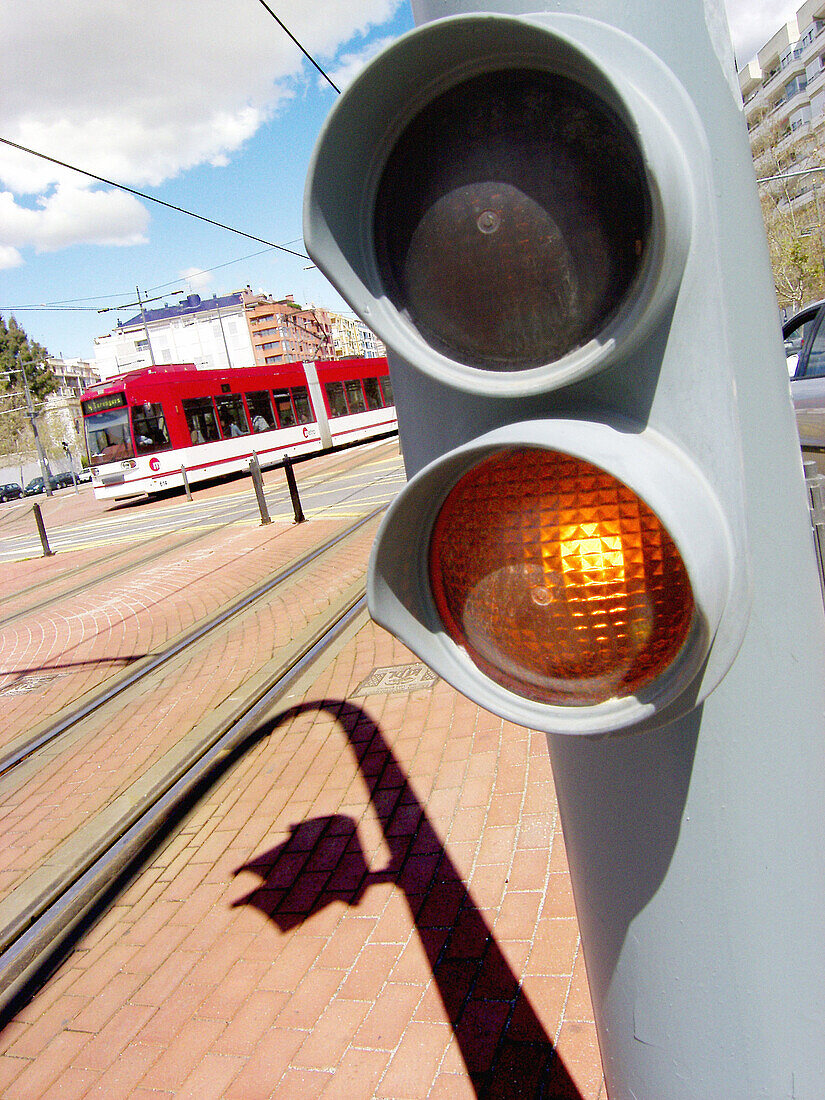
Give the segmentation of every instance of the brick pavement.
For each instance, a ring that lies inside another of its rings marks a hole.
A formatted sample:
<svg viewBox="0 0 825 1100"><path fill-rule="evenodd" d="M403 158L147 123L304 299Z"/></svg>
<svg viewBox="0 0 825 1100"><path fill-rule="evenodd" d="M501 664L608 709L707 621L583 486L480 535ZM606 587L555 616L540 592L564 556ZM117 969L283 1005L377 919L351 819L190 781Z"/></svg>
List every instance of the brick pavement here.
<svg viewBox="0 0 825 1100"><path fill-rule="evenodd" d="M486 714L442 683L410 693L356 696L355 689L375 667L407 665L412 655L380 629L367 622L289 703L190 813L50 980L0 1035L0 1092L6 1098L147 1097L248 1100L260 1097L433 1098L546 1096L594 1100L604 1092L545 739Z"/></svg>
<svg viewBox="0 0 825 1100"><path fill-rule="evenodd" d="M544 737L489 716L441 683L409 693L355 695L356 688L375 667L407 665L413 656L381 630L368 623L334 654L148 860L145 867L43 988L0 1033L0 1094L4 1097L190 1097L253 1100L258 1097L382 1097L543 1096L592 1100L605 1094ZM204 689L256 649L260 624L235 645L223 648L204 677ZM275 529L247 528L253 559L272 570ZM25 564L62 591L61 573L82 560L75 554ZM120 647L139 646L139 638L116 624ZM176 724L146 700L162 727ZM175 612L185 617L188 594Z"/></svg>
<svg viewBox="0 0 825 1100"><path fill-rule="evenodd" d="M361 578L377 520L273 592L262 605L257 604L152 677L150 681L85 720L82 735L64 740L23 779L16 774L0 781L0 889L8 890L18 885L94 813L110 805L189 732L247 682L256 671L279 654L318 617L325 614L336 597ZM223 565L220 584L213 578L209 592L214 598L224 592L242 568L245 578L263 580L294 550L268 528L241 529L246 552L238 563L232 536L224 532L223 543L232 546L232 554ZM193 610L193 586L179 583L171 588L187 612ZM182 608L170 600L164 606L165 616L148 618L157 625L177 621ZM323 526L302 525L294 531L294 539L316 541ZM27 704L25 696L15 713Z"/></svg>
<svg viewBox="0 0 825 1100"><path fill-rule="evenodd" d="M4 625L0 637L0 712L3 718L0 745L7 744L37 720L42 721L134 661L165 646L173 636L265 579L286 562L307 552L340 529L341 521L325 520L322 515L296 528L290 523L275 523L265 528L242 524L202 535L187 546L179 531L149 540L158 555L151 561L130 543L113 556L110 548L77 551L0 566L4 618L16 614L20 617ZM90 521L106 503L96 501L86 492L52 499L49 504L65 522ZM305 466L305 478L322 479L327 471L355 465L366 457L355 452L329 456ZM40 588L51 581L51 602L23 615L25 606L43 601L31 591L34 583ZM235 492L237 480L202 490L212 496ZM170 507L168 500L147 502L149 511ZM391 453L394 443L370 452L372 456ZM72 577L87 585L80 592L72 592ZM268 478L282 477L281 471L269 471Z"/></svg>

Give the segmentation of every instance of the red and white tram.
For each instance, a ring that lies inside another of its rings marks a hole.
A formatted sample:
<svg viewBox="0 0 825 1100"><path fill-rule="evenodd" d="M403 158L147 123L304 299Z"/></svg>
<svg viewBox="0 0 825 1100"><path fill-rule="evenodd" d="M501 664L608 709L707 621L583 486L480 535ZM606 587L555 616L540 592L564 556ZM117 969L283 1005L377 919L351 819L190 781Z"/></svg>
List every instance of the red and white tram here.
<svg viewBox="0 0 825 1100"><path fill-rule="evenodd" d="M142 368L91 387L80 397L96 498L122 499L183 486L182 467L191 483L247 469L254 453L263 467L277 463L286 455L292 457L393 431L397 423L386 358L373 358L286 364L274 366L201 371L189 363Z"/></svg>

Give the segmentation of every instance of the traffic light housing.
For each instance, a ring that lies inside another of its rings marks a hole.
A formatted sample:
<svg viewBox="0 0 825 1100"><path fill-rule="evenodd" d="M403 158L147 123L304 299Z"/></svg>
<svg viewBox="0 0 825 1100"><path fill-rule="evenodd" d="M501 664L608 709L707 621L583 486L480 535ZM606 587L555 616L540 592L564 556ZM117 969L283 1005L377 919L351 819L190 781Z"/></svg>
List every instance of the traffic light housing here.
<svg viewBox="0 0 825 1100"><path fill-rule="evenodd" d="M440 19L410 33L383 52L344 94L327 120L309 173L304 234L312 258L388 348L409 485L390 509L375 544L368 589L371 614L457 688L502 717L548 732L594 734L660 724L695 708L726 674L741 642L748 612L748 551L744 535L741 460L725 312L721 305L712 165L706 137L692 101L667 67L641 43L615 28L573 15L515 17L486 14Z"/></svg>
<svg viewBox="0 0 825 1100"><path fill-rule="evenodd" d="M796 433L761 217L722 5L693 0L558 5L548 14L439 16L476 0L412 0L417 19L433 19L377 57L338 101L316 146L305 198L305 239L315 262L387 346L409 484L389 509L374 548L367 590L373 615L458 689L499 715L546 732L607 1089L618 1100L825 1096L825 954L821 934L825 873L821 842L825 629Z"/></svg>

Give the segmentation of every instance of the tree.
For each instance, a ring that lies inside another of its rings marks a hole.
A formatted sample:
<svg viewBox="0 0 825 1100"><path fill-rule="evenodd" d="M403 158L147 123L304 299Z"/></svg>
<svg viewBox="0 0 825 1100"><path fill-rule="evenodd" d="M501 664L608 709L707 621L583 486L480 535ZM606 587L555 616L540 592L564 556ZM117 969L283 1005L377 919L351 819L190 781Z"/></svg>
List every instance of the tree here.
<svg viewBox="0 0 825 1100"><path fill-rule="evenodd" d="M813 134L804 122L793 131L790 125L773 122L764 116L754 133L752 148L759 184L761 203L778 303L795 313L806 302L825 296L825 254L816 174L804 175L805 167L820 164L822 153Z"/></svg>
<svg viewBox="0 0 825 1100"><path fill-rule="evenodd" d="M795 313L807 302L825 296L825 280L823 276L823 262L822 229L809 210L796 211L792 205L783 207L777 202L774 194L761 194L763 213L778 303Z"/></svg>
<svg viewBox="0 0 825 1100"><path fill-rule="evenodd" d="M31 340L13 316L9 318L8 325L0 315L0 454L14 454L33 448L33 439L27 414L23 378L24 371L36 414L42 411L46 397L58 388L58 382L53 372L46 365L48 351L36 342Z"/></svg>

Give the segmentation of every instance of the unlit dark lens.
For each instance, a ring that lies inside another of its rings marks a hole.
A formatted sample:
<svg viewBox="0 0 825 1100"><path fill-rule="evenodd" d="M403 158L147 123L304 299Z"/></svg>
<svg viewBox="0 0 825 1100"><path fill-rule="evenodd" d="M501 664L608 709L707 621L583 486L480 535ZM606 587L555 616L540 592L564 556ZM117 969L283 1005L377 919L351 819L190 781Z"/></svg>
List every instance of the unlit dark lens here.
<svg viewBox="0 0 825 1100"><path fill-rule="evenodd" d="M639 269L649 233L650 202L643 164L632 136L618 116L592 94L566 77L533 70L507 70L472 78L435 99L406 127L389 159L378 187L375 212L375 245L386 293L432 347L461 363L489 370L520 370L555 361L597 335L622 303Z"/></svg>

